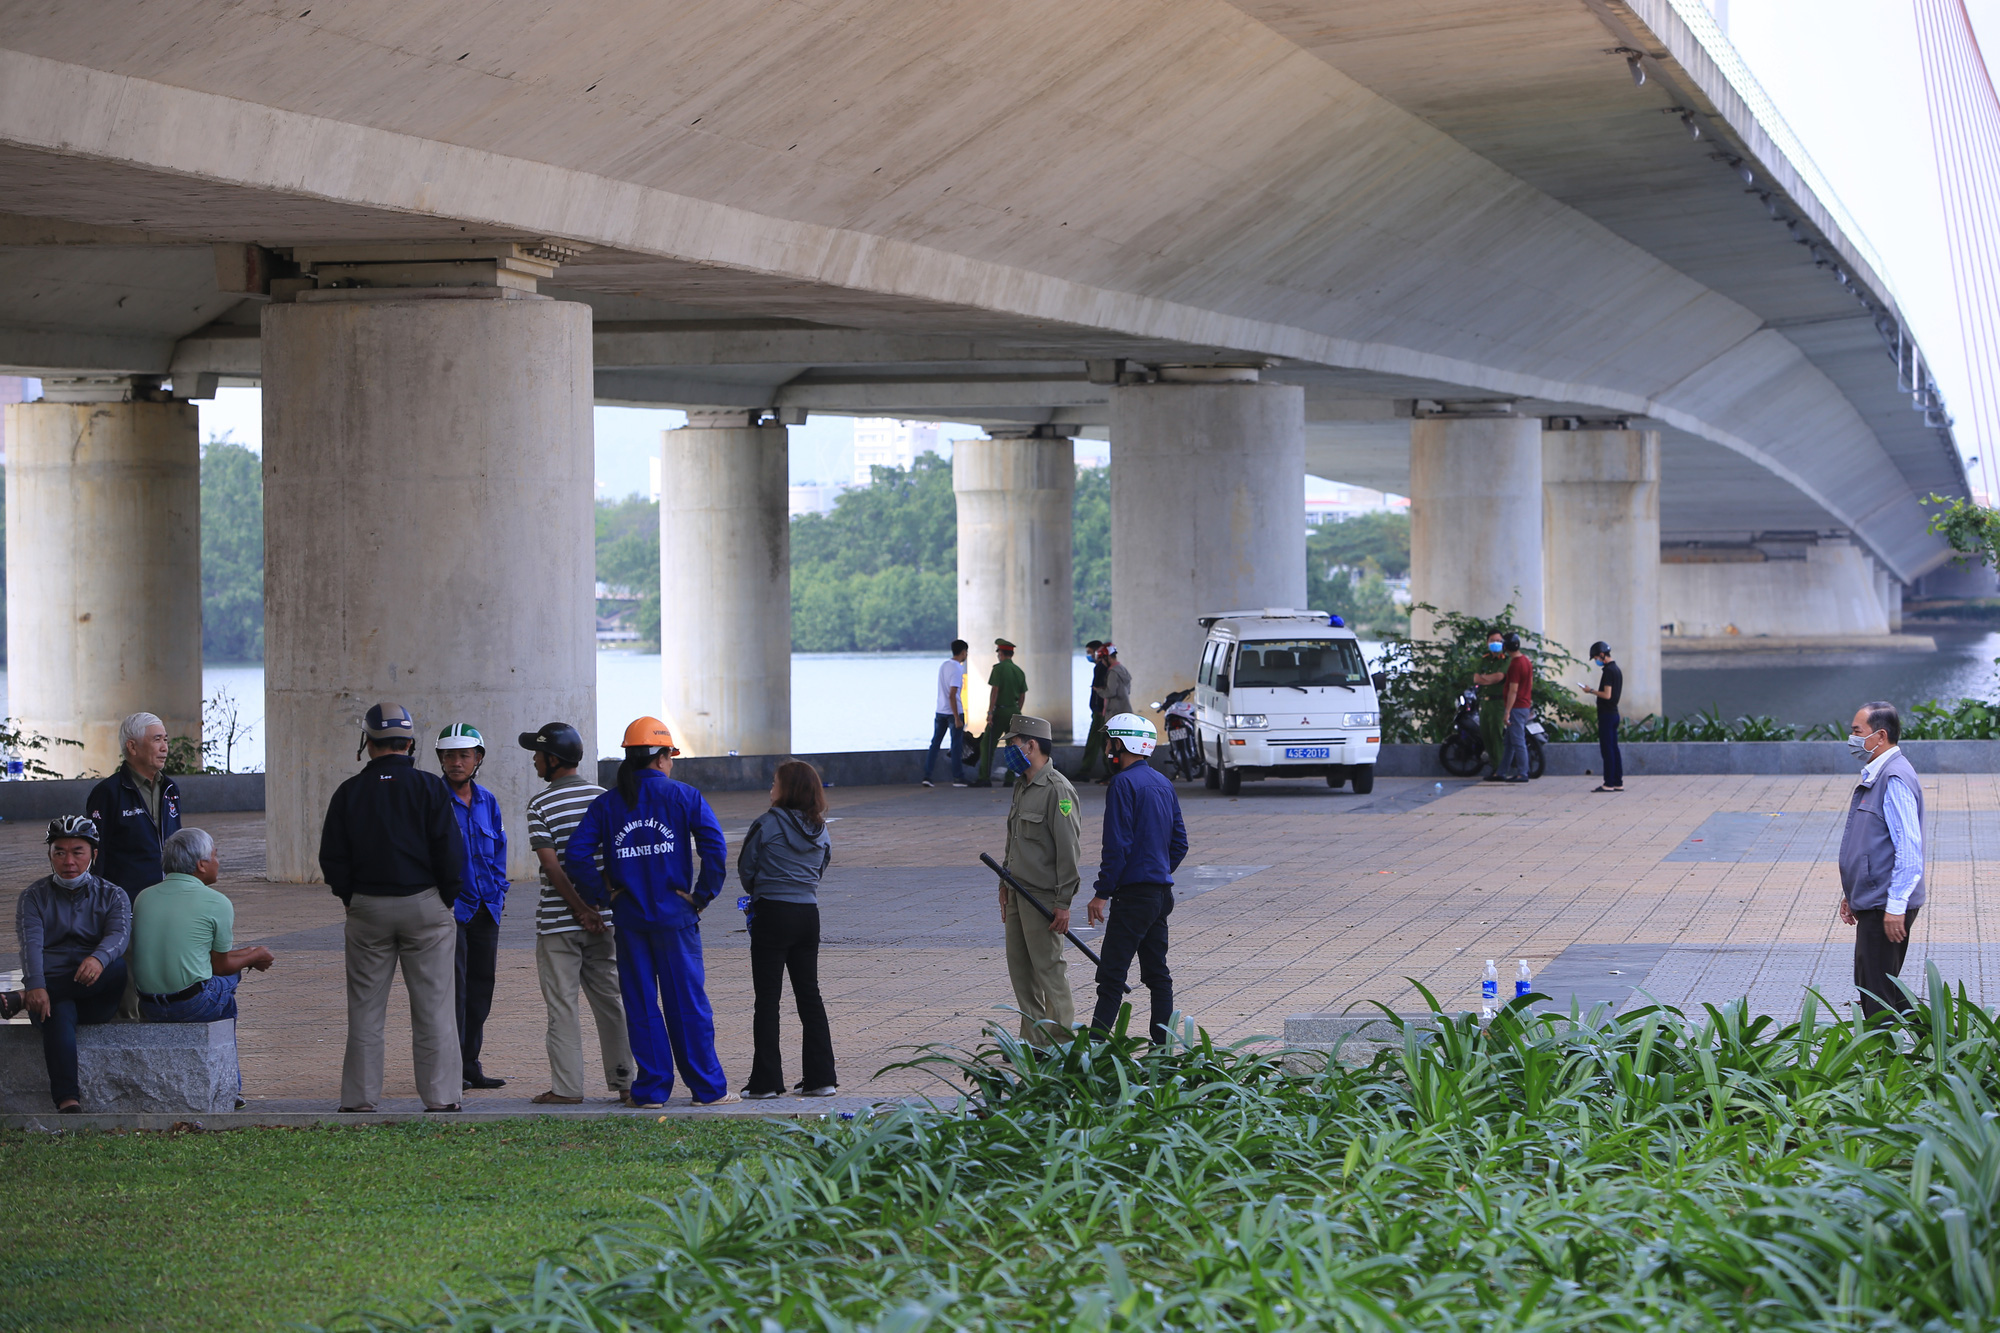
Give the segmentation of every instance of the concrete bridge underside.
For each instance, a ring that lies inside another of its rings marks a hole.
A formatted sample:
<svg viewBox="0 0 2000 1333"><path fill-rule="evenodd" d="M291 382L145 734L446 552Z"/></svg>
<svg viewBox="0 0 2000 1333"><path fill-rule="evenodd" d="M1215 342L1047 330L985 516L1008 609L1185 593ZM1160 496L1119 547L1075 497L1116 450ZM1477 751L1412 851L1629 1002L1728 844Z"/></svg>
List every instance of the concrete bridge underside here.
<svg viewBox="0 0 2000 1333"><path fill-rule="evenodd" d="M539 531L548 544L545 635L588 635L586 438L575 405L590 400L693 408L704 448L763 450L761 422L815 411L969 419L1005 438L1105 433L1150 483L1113 496L1122 549L1117 631L1150 698L1191 670L1189 617L1214 599L1284 605L1301 593L1302 537L1278 523L1303 468L1414 494L1420 582L1446 604L1472 595L1468 562L1547 592L1549 629L1572 639L1597 611L1542 567L1570 513L1619 550L1670 541L1740 544L1773 531L1851 541L1862 576L1901 586L1945 560L1917 499L1967 489L1950 439L1910 408L1894 350L1910 342L1890 293L1755 107L1758 95L1684 0L1297 0L1029 0L1003 7L873 0L817 5L449 5L422 0L286 8L110 0L90 12L0 4L0 365L47 377L106 421L238 381L266 386L268 488L310 474L268 535L269 565L304 580L346 560L344 581L270 585L273 632L338 619L297 662L300 696L322 713L400 689L432 711L572 698L587 660L568 647L527 655L464 587L425 594L454 652L403 642L362 590L397 574L396 523L423 524L474 551L497 531ZM767 601L785 596L760 466L706 467L686 471L718 489L700 508ZM1500 450L1520 481L1559 457L1574 501L1537 501L1471 552L1433 535L1486 520L1479 491ZM480 478L481 522L412 510L439 470ZM363 476L404 479L357 506L328 506L319 456L333 448ZM318 781L274 797L273 870L310 869L278 836L320 797ZM307 712L285 740L333 765L347 720ZM788 709L699 724L781 747ZM771 657L770 616L716 637L715 655ZM582 487L551 522L505 474ZM1657 679L1655 608L1639 607L1627 664ZM1052 608L1016 589L1037 636L1067 637ZM1180 508L1204 517L1168 551L1159 518ZM73 683L50 686L51 710L82 716ZM528 315L539 296L580 317ZM1036 502L1052 541L1062 506ZM135 698L164 686L136 671Z"/></svg>

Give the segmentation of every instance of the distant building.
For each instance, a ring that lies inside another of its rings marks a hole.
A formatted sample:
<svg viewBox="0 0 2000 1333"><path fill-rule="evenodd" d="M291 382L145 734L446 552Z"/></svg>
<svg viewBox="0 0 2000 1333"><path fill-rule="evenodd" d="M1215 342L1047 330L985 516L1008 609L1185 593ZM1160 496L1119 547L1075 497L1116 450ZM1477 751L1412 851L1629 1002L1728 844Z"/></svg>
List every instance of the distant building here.
<svg viewBox="0 0 2000 1333"><path fill-rule="evenodd" d="M876 466L909 468L917 457L927 452L935 452L941 440L941 423L919 422L890 419L857 419L854 428L854 463L853 486L867 486L872 480L871 469Z"/></svg>
<svg viewBox="0 0 2000 1333"><path fill-rule="evenodd" d="M1407 497L1340 483L1330 483L1305 499L1305 513L1307 524L1316 526L1329 521L1336 522L1361 514L1380 512L1407 513L1409 505Z"/></svg>
<svg viewBox="0 0 2000 1333"><path fill-rule="evenodd" d="M788 489L788 508L790 517L795 518L805 514L826 514L832 511L839 496L849 487L842 483L805 483L792 485Z"/></svg>

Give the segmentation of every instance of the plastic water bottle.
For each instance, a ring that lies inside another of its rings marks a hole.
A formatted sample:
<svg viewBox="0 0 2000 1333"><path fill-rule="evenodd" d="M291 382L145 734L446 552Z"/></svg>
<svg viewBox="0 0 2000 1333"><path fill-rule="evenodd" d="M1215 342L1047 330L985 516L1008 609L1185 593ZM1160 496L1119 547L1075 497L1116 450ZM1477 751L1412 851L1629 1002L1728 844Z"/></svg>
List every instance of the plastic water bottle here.
<svg viewBox="0 0 2000 1333"><path fill-rule="evenodd" d="M737 911L748 913L752 900L750 896L739 896L736 901Z"/></svg>
<svg viewBox="0 0 2000 1333"><path fill-rule="evenodd" d="M1520 958L1514 988L1514 992L1517 998L1529 995L1532 990L1533 978L1528 960Z"/></svg>
<svg viewBox="0 0 2000 1333"><path fill-rule="evenodd" d="M1496 961L1488 959L1485 963L1485 968L1481 985L1481 1016L1483 1020L1493 1018L1497 1006L1498 984L1498 974Z"/></svg>
<svg viewBox="0 0 2000 1333"><path fill-rule="evenodd" d="M1433 787L1434 795L1441 796L1444 790L1441 782L1434 782Z"/></svg>
<svg viewBox="0 0 2000 1333"><path fill-rule="evenodd" d="M8 746L5 752L5 780L16 781L25 780L24 762L18 747Z"/></svg>

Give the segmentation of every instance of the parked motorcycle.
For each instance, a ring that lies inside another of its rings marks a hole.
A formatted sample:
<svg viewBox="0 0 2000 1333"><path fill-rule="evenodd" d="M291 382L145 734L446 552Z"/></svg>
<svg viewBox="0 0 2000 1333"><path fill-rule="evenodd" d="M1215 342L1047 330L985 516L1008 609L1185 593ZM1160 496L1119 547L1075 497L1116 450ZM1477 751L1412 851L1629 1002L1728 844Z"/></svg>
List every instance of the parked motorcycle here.
<svg viewBox="0 0 2000 1333"><path fill-rule="evenodd" d="M1468 688L1461 694L1451 734L1439 749L1439 762L1447 773L1456 777L1476 777L1487 764L1492 763L1497 769L1498 757L1487 755L1484 734L1480 724L1477 688ZM1531 716L1527 725L1528 775L1531 779L1539 779L1545 771L1545 729L1539 718Z"/></svg>
<svg viewBox="0 0 2000 1333"><path fill-rule="evenodd" d="M1166 753L1169 775L1177 780L1193 780L1203 778L1209 768L1201 752L1195 720L1196 706L1192 698L1193 688L1170 693L1165 700L1156 702L1151 706L1156 712L1164 709L1167 737Z"/></svg>

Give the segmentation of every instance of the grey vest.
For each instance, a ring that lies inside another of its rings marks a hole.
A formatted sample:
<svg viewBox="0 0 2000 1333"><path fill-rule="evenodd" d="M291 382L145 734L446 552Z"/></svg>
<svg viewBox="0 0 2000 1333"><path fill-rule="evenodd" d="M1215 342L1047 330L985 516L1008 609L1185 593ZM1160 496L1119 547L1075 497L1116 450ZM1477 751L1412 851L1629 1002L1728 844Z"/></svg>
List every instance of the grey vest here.
<svg viewBox="0 0 2000 1333"><path fill-rule="evenodd" d="M1920 830L1924 815L1923 791L1917 775L1900 750L1879 771L1873 786L1857 786L1851 799L1839 855L1840 880L1851 910L1882 910L1888 901L1888 890L1895 863L1895 852L1883 808L1890 776L1905 780L1915 799ZM1921 907L1927 895L1921 868L1907 905Z"/></svg>

